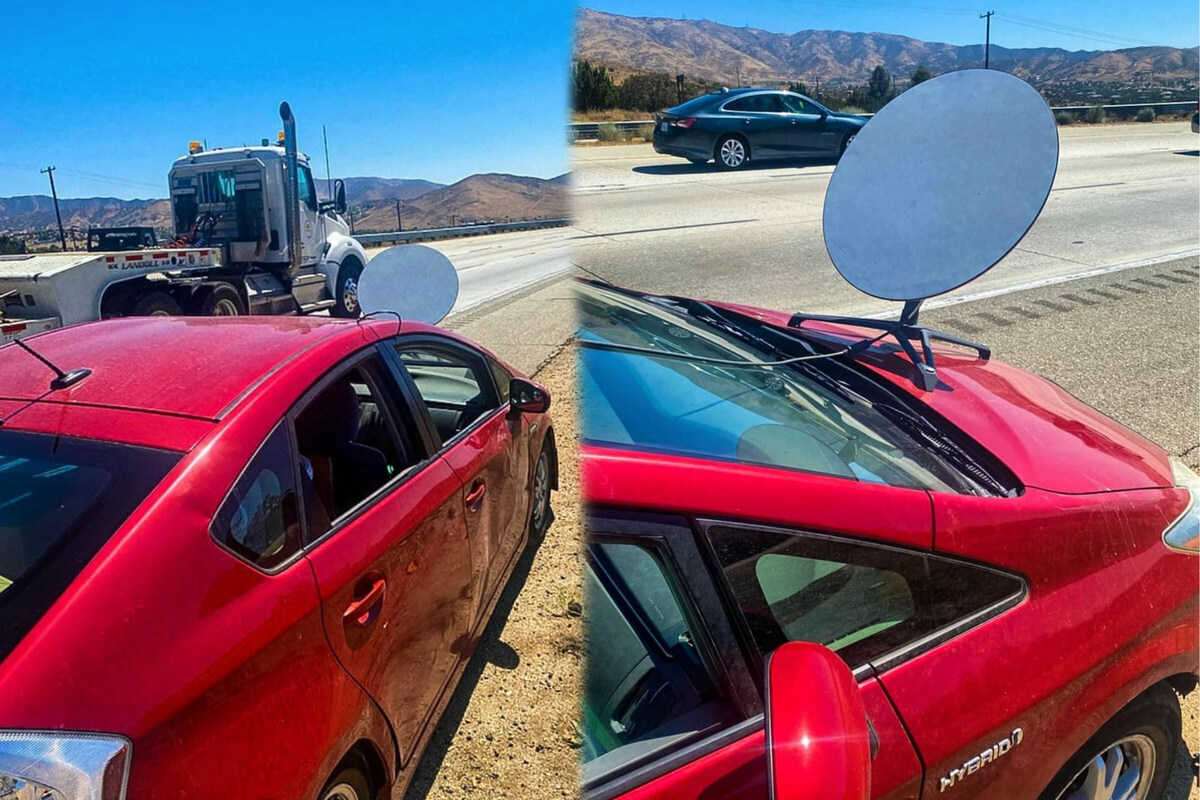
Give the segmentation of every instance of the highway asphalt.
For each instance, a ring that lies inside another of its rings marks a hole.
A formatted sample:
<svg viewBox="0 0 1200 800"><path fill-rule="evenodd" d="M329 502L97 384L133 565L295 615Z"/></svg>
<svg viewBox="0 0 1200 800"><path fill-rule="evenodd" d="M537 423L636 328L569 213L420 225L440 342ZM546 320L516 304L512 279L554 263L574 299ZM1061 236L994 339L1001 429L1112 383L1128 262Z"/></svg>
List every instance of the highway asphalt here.
<svg viewBox="0 0 1200 800"><path fill-rule="evenodd" d="M581 269L632 287L814 312L863 313L886 311L890 304L861 295L839 277L825 253L821 231L823 198L833 165L771 162L732 174L653 153L650 144L606 147L577 146L573 151L576 228L573 259ZM968 294L1091 269L1200 250L1197 192L1200 187L1200 137L1191 133L1188 122L1060 127L1060 159L1054 186L1041 217L1017 248L985 275L957 293ZM892 200L897 214L905 214L903 198Z"/></svg>

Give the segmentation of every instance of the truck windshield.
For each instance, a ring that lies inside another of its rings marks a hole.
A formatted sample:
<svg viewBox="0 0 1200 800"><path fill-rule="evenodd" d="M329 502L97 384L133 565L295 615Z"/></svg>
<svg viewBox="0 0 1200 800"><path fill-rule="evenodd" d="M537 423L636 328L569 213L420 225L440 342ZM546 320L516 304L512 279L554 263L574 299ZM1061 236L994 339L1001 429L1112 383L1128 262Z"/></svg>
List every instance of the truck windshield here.
<svg viewBox="0 0 1200 800"><path fill-rule="evenodd" d="M578 292L581 379L584 440L593 444L818 473L851 480L937 491L974 494L987 492L876 405L825 374L822 369L798 365L768 366L782 355L688 313L681 305L666 298L643 296L583 283ZM604 343L642 348L643 353L602 348Z"/></svg>
<svg viewBox="0 0 1200 800"><path fill-rule="evenodd" d="M182 456L176 453L95 441L0 430L0 653L8 652Z"/></svg>

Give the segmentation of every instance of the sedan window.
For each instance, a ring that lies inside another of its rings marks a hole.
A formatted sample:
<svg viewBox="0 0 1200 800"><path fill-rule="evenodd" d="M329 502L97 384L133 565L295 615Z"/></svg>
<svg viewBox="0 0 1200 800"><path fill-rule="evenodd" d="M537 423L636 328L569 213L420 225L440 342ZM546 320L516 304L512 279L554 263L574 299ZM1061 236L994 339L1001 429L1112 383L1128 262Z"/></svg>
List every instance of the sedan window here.
<svg viewBox="0 0 1200 800"><path fill-rule="evenodd" d="M493 375L486 359L455 347L424 343L408 343L401 341L395 348L427 408L442 441L447 442L474 425L478 419L502 404L493 386Z"/></svg>
<svg viewBox="0 0 1200 800"><path fill-rule="evenodd" d="M795 95L786 94L781 96L781 100L784 105L786 110L790 113L803 114L818 114L819 112L815 106L810 107L799 97Z"/></svg>

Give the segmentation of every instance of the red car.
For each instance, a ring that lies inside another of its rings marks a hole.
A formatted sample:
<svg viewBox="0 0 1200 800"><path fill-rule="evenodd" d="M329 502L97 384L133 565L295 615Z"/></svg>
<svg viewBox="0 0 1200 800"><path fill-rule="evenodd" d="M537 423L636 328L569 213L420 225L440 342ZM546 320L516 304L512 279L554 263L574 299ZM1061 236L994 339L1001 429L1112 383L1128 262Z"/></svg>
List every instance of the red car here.
<svg viewBox="0 0 1200 800"><path fill-rule="evenodd" d="M896 344L881 340L861 352L823 358L865 338L859 330L828 322L793 324L791 314L631 291L596 282L579 283L583 490L589 509L586 621L590 641L583 708L585 786L588 800L831 800L960 798L999 800L1155 800L1161 796L1181 741L1179 696L1197 686L1198 638L1197 476L1157 446L1090 408L1047 380L962 350L937 347L939 384L931 393L915 388L912 365Z"/></svg>
<svg viewBox="0 0 1200 800"><path fill-rule="evenodd" d="M433 327L410 322L258 317L227 319L159 317L96 322L37 335L0 349L0 796L100 800L221 797L356 800L401 796L527 539L542 534L551 520L550 491L556 484L556 459L547 392L471 342Z"/></svg>

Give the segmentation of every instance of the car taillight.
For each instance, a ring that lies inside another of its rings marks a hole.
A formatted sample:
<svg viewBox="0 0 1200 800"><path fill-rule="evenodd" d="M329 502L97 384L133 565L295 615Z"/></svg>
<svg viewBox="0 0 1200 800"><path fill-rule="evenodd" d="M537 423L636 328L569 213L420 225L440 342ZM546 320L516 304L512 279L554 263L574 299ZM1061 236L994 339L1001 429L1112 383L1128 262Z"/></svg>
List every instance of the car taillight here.
<svg viewBox="0 0 1200 800"><path fill-rule="evenodd" d="M672 125L686 129L689 129L698 121L694 118L684 118L673 121Z"/></svg>
<svg viewBox="0 0 1200 800"><path fill-rule="evenodd" d="M1167 529L1163 535L1164 542L1173 549L1189 553L1200 553L1200 486L1200 477L1179 459L1172 457L1171 462L1176 486L1187 490L1190 496L1187 508Z"/></svg>
<svg viewBox="0 0 1200 800"><path fill-rule="evenodd" d="M0 731L0 797L34 798L52 800L125 800L131 750L131 743L122 737L93 734L50 732Z"/></svg>

